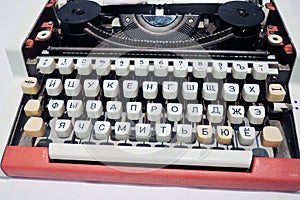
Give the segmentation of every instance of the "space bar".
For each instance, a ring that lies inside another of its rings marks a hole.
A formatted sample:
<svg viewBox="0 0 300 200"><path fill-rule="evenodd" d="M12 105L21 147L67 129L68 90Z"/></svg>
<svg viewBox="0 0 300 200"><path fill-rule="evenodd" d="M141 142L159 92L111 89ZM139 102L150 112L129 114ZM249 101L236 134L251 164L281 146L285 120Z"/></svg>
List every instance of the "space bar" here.
<svg viewBox="0 0 300 200"><path fill-rule="evenodd" d="M249 169L252 161L252 151L236 151L209 149L194 149L172 148L163 148L120 146L92 145L76 144L49 143L49 153L50 159L56 160L79 161L92 161L104 163L115 163L138 164L171 165L199 166L241 168Z"/></svg>

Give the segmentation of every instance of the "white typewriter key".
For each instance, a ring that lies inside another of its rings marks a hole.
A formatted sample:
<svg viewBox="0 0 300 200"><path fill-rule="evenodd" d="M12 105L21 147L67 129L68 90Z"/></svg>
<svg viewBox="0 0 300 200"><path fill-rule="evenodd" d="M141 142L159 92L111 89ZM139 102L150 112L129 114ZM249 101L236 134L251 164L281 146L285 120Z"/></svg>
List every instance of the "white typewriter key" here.
<svg viewBox="0 0 300 200"><path fill-rule="evenodd" d="M158 103L148 103L147 106L147 116L148 120L153 121L159 121L161 119L162 109L162 104Z"/></svg>
<svg viewBox="0 0 300 200"><path fill-rule="evenodd" d="M202 92L202 96L205 100L212 101L217 100L218 90L218 84L216 83L209 82L205 82L203 83Z"/></svg>
<svg viewBox="0 0 300 200"><path fill-rule="evenodd" d="M254 79L259 80L266 80L268 73L269 68L267 63L254 63L253 66L251 73Z"/></svg>
<svg viewBox="0 0 300 200"><path fill-rule="evenodd" d="M203 108L202 104L187 104L187 119L191 122L200 122L202 119Z"/></svg>
<svg viewBox="0 0 300 200"><path fill-rule="evenodd" d="M155 99L157 97L158 89L158 84L157 82L145 81L144 81L142 86L143 88L143 97L146 99Z"/></svg>
<svg viewBox="0 0 300 200"><path fill-rule="evenodd" d="M106 105L107 115L108 118L111 119L119 119L121 117L122 113L122 102L118 101L108 101Z"/></svg>
<svg viewBox="0 0 300 200"><path fill-rule="evenodd" d="M95 118L93 119L99 118L102 114L103 110L103 106L101 101L97 100L88 100L86 103L86 108L87 116L90 118Z"/></svg>
<svg viewBox="0 0 300 200"><path fill-rule="evenodd" d="M249 106L249 108L247 114L248 119L251 124L258 125L263 123L265 118L265 108L262 106Z"/></svg>
<svg viewBox="0 0 300 200"><path fill-rule="evenodd" d="M51 96L56 96L60 94L62 92L63 88L62 81L59 79L47 79L46 84L46 90L48 95Z"/></svg>
<svg viewBox="0 0 300 200"><path fill-rule="evenodd" d="M115 62L115 67L116 75L119 76L127 76L129 74L130 70L130 61L129 59L125 59L121 58L123 59L117 59Z"/></svg>
<svg viewBox="0 0 300 200"><path fill-rule="evenodd" d="M228 67L227 62L223 62L215 61L217 62L213 62L212 69L212 74L215 79L225 79L227 75L227 71Z"/></svg>
<svg viewBox="0 0 300 200"><path fill-rule="evenodd" d="M141 60L135 60L135 69L134 71L136 76L148 76L149 70L149 60L143 59L139 59Z"/></svg>
<svg viewBox="0 0 300 200"><path fill-rule="evenodd" d="M198 83L196 82L183 82L182 89L182 94L184 99L187 100L193 100L197 99L198 89Z"/></svg>
<svg viewBox="0 0 300 200"><path fill-rule="evenodd" d="M255 128L253 127L249 127L241 126L240 128L239 126L238 139L241 145L248 146L252 145L254 141L255 137Z"/></svg>
<svg viewBox="0 0 300 200"><path fill-rule="evenodd" d="M62 119L58 119L57 121L56 119L55 126L55 131L58 137L61 138L66 138L70 136L72 132L73 128L72 125L71 120Z"/></svg>
<svg viewBox="0 0 300 200"><path fill-rule="evenodd" d="M95 138L99 140L108 139L109 135L110 137L111 131L111 126L110 122L104 121L96 121L93 128L94 130Z"/></svg>
<svg viewBox="0 0 300 200"><path fill-rule="evenodd" d="M64 102L63 100L55 100L51 99L49 102L48 107L49 115L52 117L61 117L65 111L65 107Z"/></svg>
<svg viewBox="0 0 300 200"><path fill-rule="evenodd" d="M177 127L176 137L178 142L186 143L190 143L192 139L192 125L184 124L178 124Z"/></svg>
<svg viewBox="0 0 300 200"><path fill-rule="evenodd" d="M226 101L236 101L238 97L239 93L239 85L235 83L225 83L223 84L222 93L223 99Z"/></svg>
<svg viewBox="0 0 300 200"><path fill-rule="evenodd" d="M104 95L105 97L112 98L117 97L117 96L119 93L119 84L118 80L104 80L103 83L103 89Z"/></svg>
<svg viewBox="0 0 300 200"><path fill-rule="evenodd" d="M93 70L92 65L92 59L90 58L78 58L77 61L77 66L78 74L81 75L89 75L92 71Z"/></svg>
<svg viewBox="0 0 300 200"><path fill-rule="evenodd" d="M231 72L234 79L238 79L241 80L246 79L247 74L248 70L248 63L244 62L234 62L232 68Z"/></svg>
<svg viewBox="0 0 300 200"><path fill-rule="evenodd" d="M71 74L73 72L74 68L74 63L72 58L59 58L57 65L58 67L59 73L64 75Z"/></svg>
<svg viewBox="0 0 300 200"><path fill-rule="evenodd" d="M155 126L156 136L156 140L159 142L169 142L171 138L171 125L169 124L156 124Z"/></svg>
<svg viewBox="0 0 300 200"><path fill-rule="evenodd" d="M111 64L109 59L99 58L101 59L96 59L95 64L96 74L100 76L105 76L109 74L111 70Z"/></svg>
<svg viewBox="0 0 300 200"><path fill-rule="evenodd" d="M149 140L151 137L151 125L149 124L136 124L135 129L135 138L137 141L141 141L144 142L149 141Z"/></svg>
<svg viewBox="0 0 300 200"><path fill-rule="evenodd" d="M84 88L83 86L84 90L85 96L90 97L95 97L99 94L100 88L99 81L96 79L88 79L84 80Z"/></svg>
<svg viewBox="0 0 300 200"><path fill-rule="evenodd" d="M174 63L174 70L173 72L175 77L182 77L182 78L187 76L188 70L188 62L185 60L175 60Z"/></svg>
<svg viewBox="0 0 300 200"><path fill-rule="evenodd" d="M65 92L67 96L76 96L80 94L81 90L82 87L79 79L66 79L64 85Z"/></svg>
<svg viewBox="0 0 300 200"><path fill-rule="evenodd" d="M260 93L260 88L258 84L244 84L242 91L242 95L244 100L247 102L256 102Z"/></svg>
<svg viewBox="0 0 300 200"><path fill-rule="evenodd" d="M124 80L123 83L123 94L125 98L135 98L137 97L139 88L138 81L134 80Z"/></svg>
<svg viewBox="0 0 300 200"><path fill-rule="evenodd" d="M231 144L231 142L233 135L233 130L231 126L217 126L217 142L220 144Z"/></svg>
<svg viewBox="0 0 300 200"><path fill-rule="evenodd" d="M80 117L83 113L84 108L83 105L82 100L68 100L67 103L67 112L69 117Z"/></svg>
<svg viewBox="0 0 300 200"><path fill-rule="evenodd" d="M75 122L74 127L74 131L77 138L81 139L85 139L89 137L91 133L92 129L92 125L91 121L82 120L78 120L76 121Z"/></svg>
<svg viewBox="0 0 300 200"><path fill-rule="evenodd" d="M212 143L212 126L208 125L198 125L197 127L197 131L196 138L197 136L197 141L202 144L208 144Z"/></svg>
<svg viewBox="0 0 300 200"><path fill-rule="evenodd" d="M125 140L129 139L129 137L131 133L131 127L129 122L116 122L115 125L115 135L116 139L121 140Z"/></svg>
<svg viewBox="0 0 300 200"><path fill-rule="evenodd" d="M196 61L193 61L193 76L196 78L205 78L207 75L207 71L208 65L207 61L198 60L194 60Z"/></svg>
<svg viewBox="0 0 300 200"><path fill-rule="evenodd" d="M127 102L126 106L127 114L127 118L130 120L139 120L141 118L142 112L142 103L140 102Z"/></svg>
<svg viewBox="0 0 300 200"><path fill-rule="evenodd" d="M182 113L183 107L181 103L168 103L167 106L167 116L168 120L173 121L180 121L182 117Z"/></svg>
<svg viewBox="0 0 300 200"><path fill-rule="evenodd" d="M227 116L230 123L235 124L241 124L243 121L245 113L245 110L243 106L232 106L232 105L228 107L228 109Z"/></svg>
<svg viewBox="0 0 300 200"><path fill-rule="evenodd" d="M166 77L168 74L168 61L166 60L155 60L154 63L154 75L158 77Z"/></svg>
<svg viewBox="0 0 300 200"><path fill-rule="evenodd" d="M166 99L175 99L177 98L178 88L178 82L170 81L164 81L163 84L163 97Z"/></svg>
<svg viewBox="0 0 300 200"><path fill-rule="evenodd" d="M210 121L208 122L214 123L218 123L222 122L222 121L224 114L224 110L222 105L210 104L209 104L207 108L207 114L206 112L207 118Z"/></svg>
<svg viewBox="0 0 300 200"><path fill-rule="evenodd" d="M40 73L45 74L50 74L55 70L56 64L54 58L48 57L43 57L41 58L40 58L38 63L37 66L38 70L39 68Z"/></svg>

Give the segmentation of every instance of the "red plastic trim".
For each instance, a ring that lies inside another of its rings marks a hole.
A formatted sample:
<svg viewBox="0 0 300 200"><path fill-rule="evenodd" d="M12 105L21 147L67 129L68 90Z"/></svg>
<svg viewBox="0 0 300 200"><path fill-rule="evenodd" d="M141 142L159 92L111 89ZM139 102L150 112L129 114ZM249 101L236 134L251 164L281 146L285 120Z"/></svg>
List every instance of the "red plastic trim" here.
<svg viewBox="0 0 300 200"><path fill-rule="evenodd" d="M241 189L262 190L285 191L300 191L300 159L254 158L252 172L232 172L196 170L168 169L160 169L142 172L146 168L126 167L113 167L102 165L74 164L62 163L51 163L49 160L48 149L40 147L29 147L7 146L2 163L2 167L4 171L8 176L17 177L24 177L48 179L76 180L83 181L107 182L136 184L159 185L181 186L190 187L198 187L221 188Z"/></svg>

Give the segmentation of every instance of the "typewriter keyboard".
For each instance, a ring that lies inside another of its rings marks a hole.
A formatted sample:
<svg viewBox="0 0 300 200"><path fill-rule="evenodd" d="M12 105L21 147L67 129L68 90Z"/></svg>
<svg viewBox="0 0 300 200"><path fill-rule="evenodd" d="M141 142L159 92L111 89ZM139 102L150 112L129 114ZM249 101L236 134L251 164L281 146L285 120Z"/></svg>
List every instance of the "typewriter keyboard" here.
<svg viewBox="0 0 300 200"><path fill-rule="evenodd" d="M283 102L286 96L285 88L281 84L268 82L272 76L278 75L278 63L271 61L253 61L223 60L151 58L69 57L40 57L30 61L29 67L38 68L38 76L26 78L22 84L24 95L24 107L21 111L26 119L18 123L24 133L20 139L20 145L49 146L49 155L52 160L89 161L115 163L200 166L244 168L250 167L253 156L274 157L273 147L280 147L284 138L280 125L274 120L268 119L268 112L276 112L276 109L288 109Z"/></svg>

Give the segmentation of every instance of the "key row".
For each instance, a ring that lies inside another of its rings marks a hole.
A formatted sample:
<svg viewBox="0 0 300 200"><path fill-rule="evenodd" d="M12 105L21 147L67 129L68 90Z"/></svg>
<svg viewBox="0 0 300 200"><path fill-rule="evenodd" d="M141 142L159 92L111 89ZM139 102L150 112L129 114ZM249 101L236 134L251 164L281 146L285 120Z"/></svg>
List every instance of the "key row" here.
<svg viewBox="0 0 300 200"><path fill-rule="evenodd" d="M220 61L198 60L192 60L190 61L182 59L175 59L171 60L167 59L138 59L120 58L112 60L108 58L89 58L89 57L73 59L74 58L59 58L56 64L54 57L40 57L37 67L42 74L51 74L57 67L61 74L71 74L75 68L77 70L79 75L90 75L95 68L97 75L102 76L108 75L111 70L115 70L117 76L127 76L133 70L136 76L148 76L149 72L153 71L155 76L160 77L166 77L170 71L176 77L187 77L188 72L192 72L194 77L199 78L205 78L210 71L215 79L226 79L227 73L231 73L235 79L245 79L248 73L251 73L254 79L259 80L265 80L269 73L269 64L266 62L251 62L251 63L244 61ZM253 67L249 67L250 64ZM272 73L276 73L276 69L275 71Z"/></svg>
<svg viewBox="0 0 300 200"><path fill-rule="evenodd" d="M181 86L179 86L178 82L172 81L164 81L162 84L162 94L165 99L173 99L180 98L178 91L182 92L182 98L186 100L195 100L198 98L199 88L199 84L196 82L183 82ZM81 93L82 87L80 79L66 79L63 86L61 79L54 79L47 79L45 87L48 95L51 96L58 96L64 89L67 96L77 97ZM219 84L214 82L204 82L202 85L202 97L204 100L211 101L218 100ZM234 83L224 83L222 89L221 94L224 100L233 102L237 100L240 93L240 88L238 84ZM260 88L258 84L244 84L241 92L243 99L247 102L257 102L260 92ZM120 96L120 85L118 80L103 80L103 95L108 98L114 98ZM271 102L279 102L284 100L286 93L282 85L278 84L270 84L268 90L267 99ZM145 99L156 99L159 91L159 86L158 82L152 81L144 81L141 86L142 88L142 94ZM83 90L86 97L95 97L99 95L100 89L100 82L96 79L85 79L83 85ZM122 89L124 98L135 98L138 96L139 88L139 83L135 80L124 80ZM22 86L25 93L29 93L37 90L34 84L29 84L24 82ZM33 88L30 90L27 88L29 87Z"/></svg>
<svg viewBox="0 0 300 200"><path fill-rule="evenodd" d="M169 124L161 124L157 123L153 128L150 124L136 124L133 128L129 122L116 122L113 128L110 123L106 121L96 121L94 126L91 121L85 120L77 120L73 125L71 120L65 119L58 119L55 123L54 130L59 138L68 138L74 132L77 138L82 139L88 139L92 133L95 139L100 140L107 140L111 135L113 129L115 138L115 139L127 141L131 135L132 137L132 131L135 130L134 139L141 142L148 142L154 133L157 142L170 142L172 139L172 132L176 131L176 138L177 142L186 143L192 142L193 136L193 129L191 124L178 124L173 127ZM196 135L197 141L201 144L213 144L213 133L215 136L217 143L225 145L231 145L234 134L234 129L230 126L218 126L214 128L209 125L198 125L196 128ZM261 136L261 142L263 146L270 147L278 147L281 143L283 139L281 132L277 127L267 126L263 128ZM38 117L32 117L25 123L24 130L26 134L32 137L42 137L45 131L45 126L42 119ZM240 126L237 132L237 137L241 145L247 146L252 145L256 137L255 129L254 127Z"/></svg>
<svg viewBox="0 0 300 200"><path fill-rule="evenodd" d="M179 103L170 103L168 104L165 112L161 103L148 103L146 107L146 116L149 121L160 121L163 117L162 113L166 113L166 118L170 121L181 121L185 116L189 122L200 122L203 117L203 104L187 104L184 114L183 104ZM72 117L77 118L83 115L85 108L88 118L96 119L103 115L103 106L101 100L88 100L84 109L84 104L82 100L68 100L66 107L63 100L57 100L51 99L47 105L50 117L61 117L66 110L68 117ZM225 113L223 105L209 104L206 110L206 119L212 123L221 123L224 118ZM251 124L263 124L265 117L265 108L262 106L249 106L246 116ZM245 110L244 106L236 106L230 105L227 110L227 117L229 122L233 124L242 124L245 116ZM139 120L143 117L142 106L142 102L126 102L126 117L130 120ZM123 111L122 102L118 101L108 101L106 104L106 110L107 118L112 119L121 119ZM42 110L39 100L30 99L26 104L24 108L25 114L30 117L37 116L41 116Z"/></svg>

